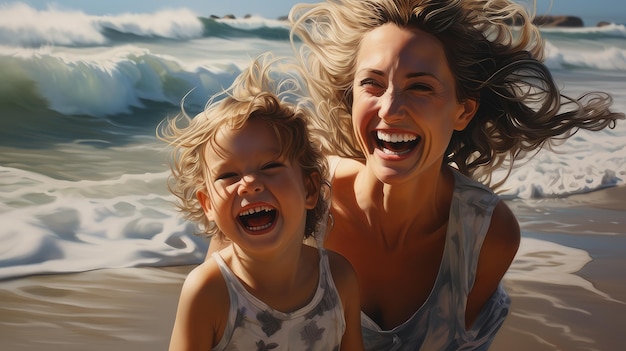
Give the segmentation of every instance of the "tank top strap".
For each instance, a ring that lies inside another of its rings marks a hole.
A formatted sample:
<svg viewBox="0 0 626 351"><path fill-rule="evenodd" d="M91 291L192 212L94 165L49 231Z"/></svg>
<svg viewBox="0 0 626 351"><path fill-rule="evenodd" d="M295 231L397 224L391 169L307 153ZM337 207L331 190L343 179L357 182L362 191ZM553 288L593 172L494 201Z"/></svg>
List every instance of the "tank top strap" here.
<svg viewBox="0 0 626 351"><path fill-rule="evenodd" d="M325 239L328 229L328 223L330 211L330 203L323 217L324 220L320 224L317 232L315 236L311 238L306 239L305 242L309 245L320 248L322 248L324 244ZM332 192L332 183L334 179L336 170L342 158L338 156L329 156L327 160L328 160L329 170L329 175L327 181L331 186L331 194Z"/></svg>
<svg viewBox="0 0 626 351"><path fill-rule="evenodd" d="M322 247L318 247L319 257L319 261L320 277L323 273L324 274L328 277L332 276L331 275L330 267L327 250Z"/></svg>
<svg viewBox="0 0 626 351"><path fill-rule="evenodd" d="M329 171L329 177L328 181L332 184L332 182L334 179L335 173L338 166L338 165L342 159L341 157L337 156L330 156L328 157Z"/></svg>
<svg viewBox="0 0 626 351"><path fill-rule="evenodd" d="M221 255L220 256L219 252L214 252L211 256L216 262L222 274L227 282L231 282L237 285L239 282L238 278L236 276L228 266L225 262Z"/></svg>

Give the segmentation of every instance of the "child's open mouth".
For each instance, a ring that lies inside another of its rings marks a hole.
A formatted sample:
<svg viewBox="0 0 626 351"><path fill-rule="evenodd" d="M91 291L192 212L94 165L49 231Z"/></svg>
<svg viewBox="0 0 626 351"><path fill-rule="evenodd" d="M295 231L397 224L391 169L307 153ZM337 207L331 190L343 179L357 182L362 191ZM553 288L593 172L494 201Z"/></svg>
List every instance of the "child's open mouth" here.
<svg viewBox="0 0 626 351"><path fill-rule="evenodd" d="M400 156L410 152L418 145L421 140L421 137L413 134L403 133L389 133L381 131L375 131L373 134L374 139L379 148L386 154Z"/></svg>
<svg viewBox="0 0 626 351"><path fill-rule="evenodd" d="M248 209L239 214L238 219L240 223L247 231L252 232L260 232L265 230L271 227L274 223L277 216L277 211L273 209L268 206L259 206Z"/></svg>

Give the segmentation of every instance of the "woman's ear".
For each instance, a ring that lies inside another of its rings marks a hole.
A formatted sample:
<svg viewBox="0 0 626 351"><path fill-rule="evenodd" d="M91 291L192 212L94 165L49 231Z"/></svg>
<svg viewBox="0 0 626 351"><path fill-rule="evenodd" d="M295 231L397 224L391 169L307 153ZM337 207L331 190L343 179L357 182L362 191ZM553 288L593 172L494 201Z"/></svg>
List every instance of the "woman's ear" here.
<svg viewBox="0 0 626 351"><path fill-rule="evenodd" d="M205 214L210 221L214 221L214 218L211 204L209 195L204 191L203 190L199 190L196 192L196 196Z"/></svg>
<svg viewBox="0 0 626 351"><path fill-rule="evenodd" d="M314 172L305 177L305 182L306 198L305 203L307 209L312 209L316 207L320 193L321 181L321 177L318 172Z"/></svg>
<svg viewBox="0 0 626 351"><path fill-rule="evenodd" d="M461 109L460 113L455 122L454 130L459 131L464 130L473 118L477 111L479 106L479 102L475 99L469 99L469 98L460 104Z"/></svg>

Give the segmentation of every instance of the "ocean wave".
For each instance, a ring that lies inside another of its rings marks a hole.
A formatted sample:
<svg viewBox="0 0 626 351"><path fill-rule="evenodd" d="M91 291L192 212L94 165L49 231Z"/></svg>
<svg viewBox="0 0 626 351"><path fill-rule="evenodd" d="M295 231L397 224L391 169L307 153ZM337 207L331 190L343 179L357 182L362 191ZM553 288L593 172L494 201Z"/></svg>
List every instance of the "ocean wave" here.
<svg viewBox="0 0 626 351"><path fill-rule="evenodd" d="M581 27L553 27L549 28L545 27L540 28L541 32L547 39L556 38L596 40L615 38L626 38L626 26L622 24L616 24L612 23L603 26Z"/></svg>
<svg viewBox="0 0 626 351"><path fill-rule="evenodd" d="M196 228L188 222L181 220L172 203L172 199L165 186L165 179L168 173L128 175L98 181L90 180L73 181L56 179L34 172L0 166L1 181L0 186L0 219L3 224L0 234L0 241L12 250L0 250L0 280L35 274L78 272L95 269L146 266L164 266L199 263L203 260L208 243L205 238L194 235Z"/></svg>
<svg viewBox="0 0 626 351"><path fill-rule="evenodd" d="M600 48L596 50L582 50L578 48L572 49L560 49L547 40L545 52L545 62L547 67L552 70L563 70L584 69L602 71L626 71L626 50L615 47L610 47Z"/></svg>
<svg viewBox="0 0 626 351"><path fill-rule="evenodd" d="M274 21L256 17L252 17L245 19L223 19L201 18L204 28L204 37L250 38L259 38L271 40L278 40L287 41L289 38L289 30L287 24L279 21Z"/></svg>
<svg viewBox="0 0 626 351"><path fill-rule="evenodd" d="M140 37L144 37L153 38L154 37L181 40L186 40L203 37L203 28L201 23L194 13L185 9L169 10L161 11L151 14L124 14L113 16L94 17L94 23L102 30L108 30Z"/></svg>
<svg viewBox="0 0 626 351"><path fill-rule="evenodd" d="M245 18L224 18L214 19L218 22L222 23L227 24L232 27L244 30L254 30L264 28L269 28L287 30L290 28L287 22L282 20L274 20L261 17L257 16L250 16Z"/></svg>
<svg viewBox="0 0 626 351"><path fill-rule="evenodd" d="M534 199L551 198L560 198L575 194L583 194L598 190L626 184L626 146L623 141L626 134L626 124L618 122L616 129L607 129L595 132L585 131L579 131L560 145L542 149L536 154L517 161L513 170L501 189L503 197L508 198ZM508 168L504 167L494 173L494 179L500 179L508 173Z"/></svg>
<svg viewBox="0 0 626 351"><path fill-rule="evenodd" d="M0 280L16 278L30 275L80 272L94 269L151 266L164 266L197 264L203 261L208 245L208 239L197 235L197 228L191 223L182 219L173 204L176 199L167 191L166 182L169 171L115 175L101 179L82 179L76 180L60 179L32 171L0 165L0 220L3 224L0 230L0 241L5 249L0 249ZM547 243L543 242L525 251L528 246L522 245L516 262L508 274L508 280L527 280L540 275L544 278L558 277L564 279L563 284L578 285L597 293L593 288L572 274L589 260L581 254L561 256L575 258L561 263L554 269L542 270L541 262L531 259L539 254L546 257L545 252L561 252L567 248L561 247L556 251L557 246L547 247ZM103 158L103 155L93 155L95 150L86 149L72 149L72 153L83 152L85 157ZM539 185L548 178L525 178L525 183ZM568 173L567 169L561 164L561 174ZM532 269L535 275L523 274ZM105 173L106 166L98 168Z"/></svg>
<svg viewBox="0 0 626 351"><path fill-rule="evenodd" d="M100 117L128 113L134 108L144 108L144 101L160 102L178 106L185 95L194 90L185 103L192 107L199 107L205 104L208 97L220 91L231 83L240 70L235 64L194 64L184 63L173 57L153 54L149 50L132 46L120 46L95 54L85 53L73 56L55 52L51 48L33 49L22 49L11 54L0 54L0 95L13 98L8 103L28 105L33 101L47 104L48 108L64 115L83 115Z"/></svg>
<svg viewBox="0 0 626 351"><path fill-rule="evenodd" d="M133 44L101 49L97 54L86 50L79 53L60 52L51 47L44 47L36 49L0 47L0 110L3 105L42 106L64 115L82 115L100 117L130 113L134 109L144 109L146 101L163 103L173 106L179 106L183 97L193 91L185 100L185 105L192 109L201 109L210 96L230 85L241 69L240 65L248 60L243 59L239 62L212 57L190 63L169 55L157 54ZM546 63L551 70L587 69L601 71L626 71L626 50L612 48L596 51L563 50L547 42ZM244 53L246 49L237 49Z"/></svg>
<svg viewBox="0 0 626 351"><path fill-rule="evenodd" d="M191 40L205 37L252 38L260 38L272 40L289 40L289 27L286 21L253 16L242 18L220 18L199 16L189 9L181 8L159 11L152 13L126 13L115 15L102 16L90 15L78 10L61 9L51 5L42 10L36 9L24 3L16 2L0 5L0 44L24 47L37 47L49 45L76 47L84 47L110 45L122 42L160 39L173 40ZM540 28L544 36L549 40L597 40L626 38L626 27L622 24L609 24L604 26L573 28L560 27L550 28Z"/></svg>
<svg viewBox="0 0 626 351"><path fill-rule="evenodd" d="M106 39L94 22L93 17L77 11L62 11L51 7L44 11L40 11L22 3L0 4L0 42L4 45L13 45L31 47L36 47L44 45L50 45L73 46L102 45L106 43Z"/></svg>
<svg viewBox="0 0 626 351"><path fill-rule="evenodd" d="M76 47L106 46L135 41L151 41L157 39L184 41L206 37L257 37L274 40L288 40L288 29L285 22L255 17L240 19L221 19L201 17L186 8L159 11L154 13L137 14L129 13L105 16L88 15L80 11L64 10L51 6L44 10L39 10L22 3L0 4L0 44L23 47L61 46Z"/></svg>

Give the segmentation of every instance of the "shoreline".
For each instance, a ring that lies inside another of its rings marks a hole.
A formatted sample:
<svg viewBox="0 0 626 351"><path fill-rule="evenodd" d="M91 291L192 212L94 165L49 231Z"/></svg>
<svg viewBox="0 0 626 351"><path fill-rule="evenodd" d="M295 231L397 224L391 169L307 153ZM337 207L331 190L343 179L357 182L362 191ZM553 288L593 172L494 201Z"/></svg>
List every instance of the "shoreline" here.
<svg viewBox="0 0 626 351"><path fill-rule="evenodd" d="M497 351L555 351L559 350L578 351L617 350L623 347L622 317L626 312L626 274L622 268L626 263L626 186L616 186L584 194L578 194L556 199L516 200L507 202L520 221L523 233L522 244L511 268L502 281L512 300L511 310L490 349ZM532 262L534 258L539 268L531 273L537 275L536 280L517 280L513 271L518 262ZM524 242L541 239L545 244L544 252L539 248L525 256L523 250ZM559 250L559 245L563 245L568 251Z"/></svg>
<svg viewBox="0 0 626 351"><path fill-rule="evenodd" d="M78 273L34 276L0 282L0 338L6 350L34 351L39 350L94 351L114 349L120 351L166 350L174 321L178 297L184 279L193 266L174 266L161 268L144 267L137 268L104 269Z"/></svg>
<svg viewBox="0 0 626 351"><path fill-rule="evenodd" d="M552 281L551 275L537 275L536 280L519 279L513 274L505 276L504 284L512 299L511 311L490 350L497 351L615 350L622 346L621 316L626 315L626 271L620 268L626 266L626 200L626 185L560 199L522 200L507 201L522 225L524 243L535 241L554 244L555 248L566 248L573 252L572 257L563 257L546 245L546 252L530 253L521 252L514 265L535 258L536 265L556 269L578 262L583 267L570 273L555 271L562 275L567 273L571 280L563 282ZM55 351L97 351L101 350L132 351L167 349L181 286L187 274L194 266L183 266L106 269L78 273L24 277L0 282L0 337L6 350L34 351L44 349ZM562 267L553 261L564 258L580 260L561 260ZM564 229L560 224L572 222ZM545 217L546 221L532 220Z"/></svg>

